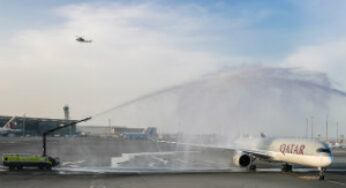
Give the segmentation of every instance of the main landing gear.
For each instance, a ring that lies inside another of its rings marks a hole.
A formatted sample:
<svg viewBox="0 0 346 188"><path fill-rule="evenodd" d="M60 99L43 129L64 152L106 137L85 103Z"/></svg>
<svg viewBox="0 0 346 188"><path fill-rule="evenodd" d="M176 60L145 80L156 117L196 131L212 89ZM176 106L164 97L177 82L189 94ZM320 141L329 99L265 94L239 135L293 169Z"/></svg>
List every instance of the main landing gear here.
<svg viewBox="0 0 346 188"><path fill-rule="evenodd" d="M251 172L255 172L257 168L257 165L256 167L255 162L256 158L254 156L250 155L251 159L250 166L249 164L248 170Z"/></svg>
<svg viewBox="0 0 346 188"><path fill-rule="evenodd" d="M281 169L283 173L284 172L292 172L292 165L290 165L286 163L287 164L283 164Z"/></svg>
<svg viewBox="0 0 346 188"><path fill-rule="evenodd" d="M324 180L325 178L325 174L326 168L322 168L321 167L317 168L319 169L319 180Z"/></svg>
<svg viewBox="0 0 346 188"><path fill-rule="evenodd" d="M255 164L251 164L248 169L250 170L248 171L255 172L257 167L256 166Z"/></svg>

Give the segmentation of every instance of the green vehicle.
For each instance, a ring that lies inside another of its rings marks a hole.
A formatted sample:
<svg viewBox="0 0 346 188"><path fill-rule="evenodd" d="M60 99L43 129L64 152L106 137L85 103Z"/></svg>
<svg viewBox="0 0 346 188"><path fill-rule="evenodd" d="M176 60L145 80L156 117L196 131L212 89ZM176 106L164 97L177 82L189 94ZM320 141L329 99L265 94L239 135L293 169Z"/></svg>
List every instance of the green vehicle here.
<svg viewBox="0 0 346 188"><path fill-rule="evenodd" d="M44 170L49 170L53 167L59 165L59 159L48 156L38 156L27 154L4 154L2 157L3 165L8 167L11 170L17 169L20 170L24 168L22 167L37 167L40 169Z"/></svg>

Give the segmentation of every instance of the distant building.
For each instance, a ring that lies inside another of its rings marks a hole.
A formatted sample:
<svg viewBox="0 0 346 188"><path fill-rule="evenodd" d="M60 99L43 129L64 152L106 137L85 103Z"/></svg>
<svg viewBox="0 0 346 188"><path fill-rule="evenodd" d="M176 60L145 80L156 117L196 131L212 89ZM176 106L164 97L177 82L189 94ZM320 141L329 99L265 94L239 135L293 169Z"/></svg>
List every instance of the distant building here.
<svg viewBox="0 0 346 188"><path fill-rule="evenodd" d="M88 125L90 126L80 126L76 129L78 129L78 132L89 135L105 135L120 136L122 133L127 132L132 132L136 133L138 132L142 132L146 129L142 128L134 128L122 127L112 126L114 127L106 126L98 126L96 125L92 126Z"/></svg>
<svg viewBox="0 0 346 188"><path fill-rule="evenodd" d="M117 126L111 126L113 127L107 126L80 126L77 128L80 133L84 135L104 136L112 136L121 137L125 135L137 136L146 135L146 134L151 135L157 135L157 128L152 127L146 128L133 128Z"/></svg>
<svg viewBox="0 0 346 188"><path fill-rule="evenodd" d="M101 136L107 136L112 134L111 132L111 128L108 126L78 126L77 129L77 131L81 133L82 135L86 135Z"/></svg>
<svg viewBox="0 0 346 188"><path fill-rule="evenodd" d="M121 135L125 133L143 133L145 130L145 128L136 128L120 127L112 127L112 133L120 136Z"/></svg>
<svg viewBox="0 0 346 188"><path fill-rule="evenodd" d="M24 131L20 134L24 135L39 136L40 136L46 131L62 125L68 124L69 123L77 121L75 120L55 119L45 118L23 117L16 116L14 120L16 129L21 129ZM72 135L76 134L76 127L75 125L70 127L64 128L53 133L51 134L54 135ZM0 116L0 127L3 127L12 117L13 116Z"/></svg>

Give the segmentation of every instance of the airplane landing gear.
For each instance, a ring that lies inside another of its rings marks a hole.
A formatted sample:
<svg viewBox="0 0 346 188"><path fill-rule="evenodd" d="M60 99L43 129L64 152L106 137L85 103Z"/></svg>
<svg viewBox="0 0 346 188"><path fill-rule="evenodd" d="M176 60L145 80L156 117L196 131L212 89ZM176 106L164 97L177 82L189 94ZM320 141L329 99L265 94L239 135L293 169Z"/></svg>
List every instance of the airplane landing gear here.
<svg viewBox="0 0 346 188"><path fill-rule="evenodd" d="M257 165L253 164L249 166L249 171L253 171L252 172L256 171L256 166Z"/></svg>
<svg viewBox="0 0 346 188"><path fill-rule="evenodd" d="M283 164L281 169L283 173L284 172L292 172L292 165L290 165L286 163L287 164Z"/></svg>
<svg viewBox="0 0 346 188"><path fill-rule="evenodd" d="M249 167L248 168L249 171L254 172L255 172L257 167L256 166L255 162L256 158L254 156L250 155L251 159L252 162L251 162Z"/></svg>
<svg viewBox="0 0 346 188"><path fill-rule="evenodd" d="M325 178L325 174L326 168L319 168L319 180L324 180Z"/></svg>

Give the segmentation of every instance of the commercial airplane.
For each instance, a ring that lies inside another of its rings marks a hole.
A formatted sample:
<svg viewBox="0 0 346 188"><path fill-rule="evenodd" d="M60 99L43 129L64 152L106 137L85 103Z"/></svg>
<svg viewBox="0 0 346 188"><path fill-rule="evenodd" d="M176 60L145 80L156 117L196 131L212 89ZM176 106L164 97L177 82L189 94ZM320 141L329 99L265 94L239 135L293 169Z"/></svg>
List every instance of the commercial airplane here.
<svg viewBox="0 0 346 188"><path fill-rule="evenodd" d="M313 139L282 138L266 137L260 138L242 138L237 140L234 144L234 146L224 147L226 146L217 146L198 144L194 144L173 142L159 141L166 143L172 143L180 145L194 146L208 148L216 148L235 151L235 154L233 158L233 162L237 167L246 168L250 170L256 170L255 160L259 159L271 162L277 162L284 163L282 166L282 171L287 172L292 171L292 164L296 164L305 166L316 167L319 169L319 179L323 181L326 168L333 162L333 156L330 149L326 143Z"/></svg>
<svg viewBox="0 0 346 188"><path fill-rule="evenodd" d="M121 136L126 139L146 139L157 136L157 129L153 127L149 127L142 132L124 132Z"/></svg>
<svg viewBox="0 0 346 188"><path fill-rule="evenodd" d="M20 129L15 129L15 121L14 123L15 117L13 117L2 127L0 127L0 135L4 135L2 136L8 135L12 133L13 134L22 132L22 130Z"/></svg>

